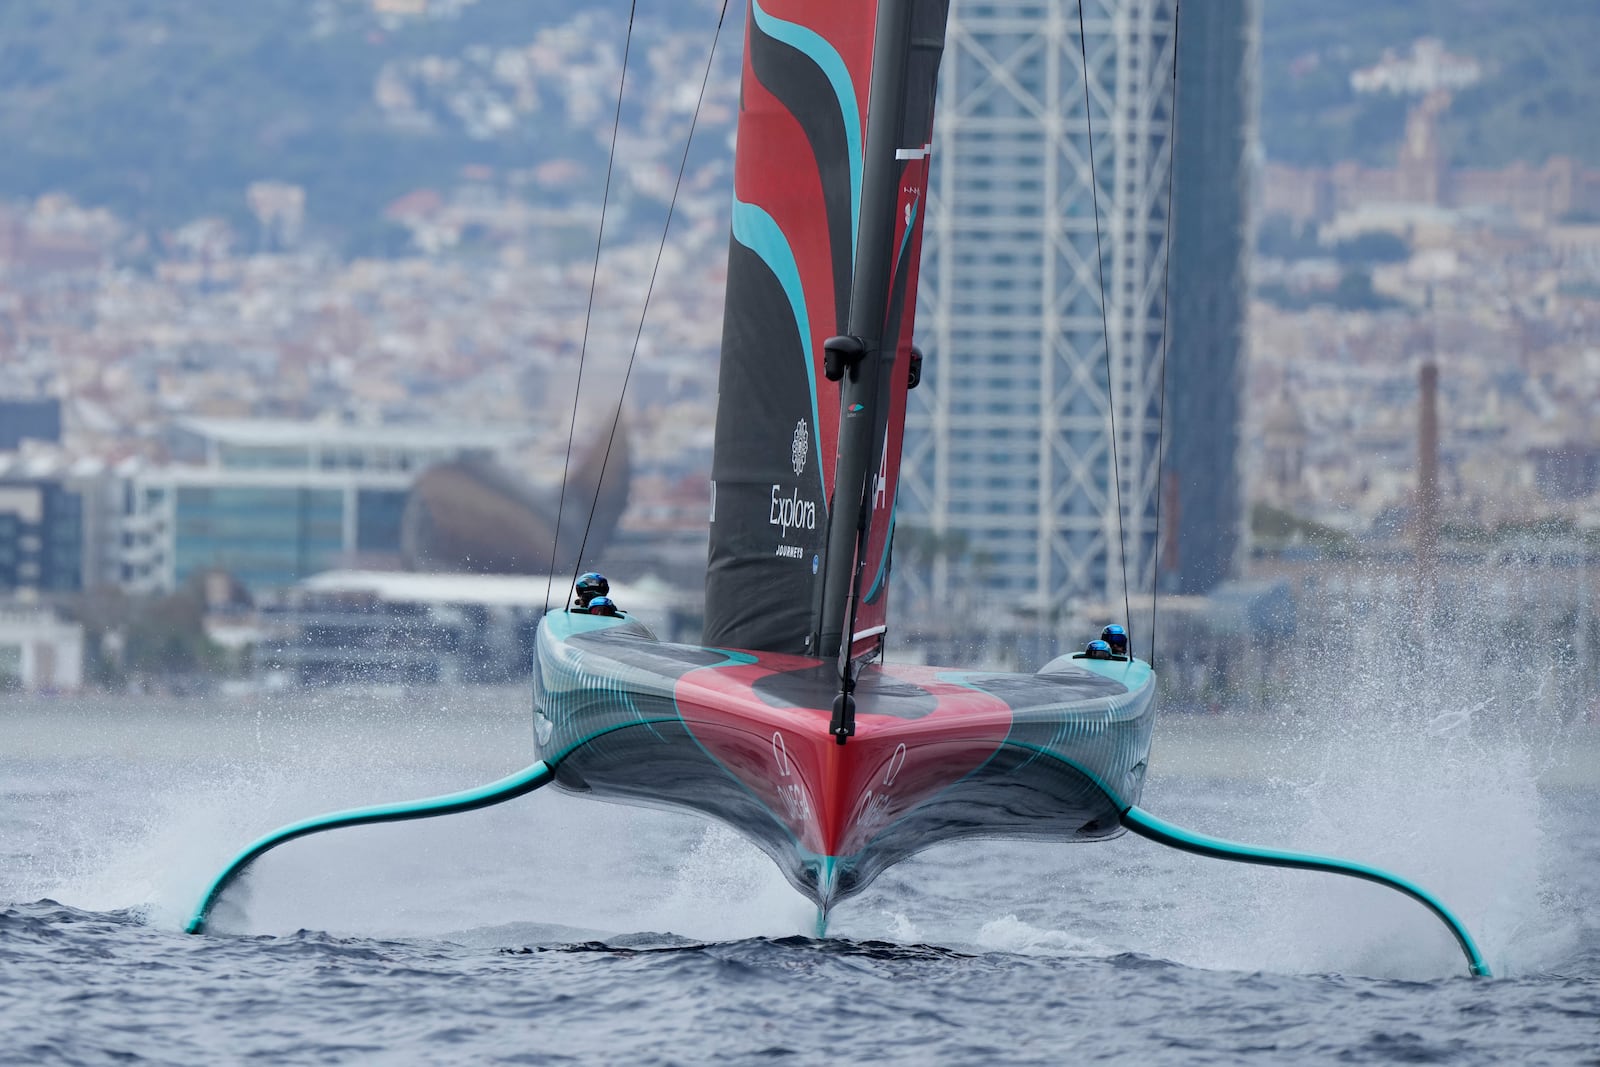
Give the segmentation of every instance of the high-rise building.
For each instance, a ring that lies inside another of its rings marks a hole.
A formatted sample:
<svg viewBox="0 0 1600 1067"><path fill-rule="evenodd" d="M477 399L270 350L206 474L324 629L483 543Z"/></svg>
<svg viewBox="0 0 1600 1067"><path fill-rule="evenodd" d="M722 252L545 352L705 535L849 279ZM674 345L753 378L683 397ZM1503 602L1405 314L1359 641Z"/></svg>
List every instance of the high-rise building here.
<svg viewBox="0 0 1600 1067"><path fill-rule="evenodd" d="M1208 0L1183 6L1180 17L1175 181L1167 394L1167 436L1162 520L1161 592L1204 594L1235 572L1245 522L1239 460L1251 228L1249 224L1258 63L1258 0Z"/></svg>
<svg viewBox="0 0 1600 1067"><path fill-rule="evenodd" d="M1209 512L1183 490L1206 479L1234 498L1235 377L1243 302L1244 181L1256 0L1209 0L1183 7L1177 175L1174 225L1168 226L1168 187L1174 155L1173 66L1175 0L1083 0L1084 41L1075 0L954 0L942 73L918 323L927 358L922 386L912 394L900 504L902 527L921 533L917 564L897 570L910 588L941 603L977 587L1050 618L1084 600L1121 602L1124 586L1148 591L1156 581L1157 507L1175 498L1193 510L1175 521L1222 523L1208 538L1231 547L1237 506L1218 500ZM1176 463L1162 470L1162 345L1172 328L1168 396L1187 388L1200 393L1180 428L1176 404L1166 410L1165 442ZM1173 243L1171 323L1167 322L1166 275L1169 235ZM1215 331L1179 345L1179 307L1195 332ZM1204 55L1205 41L1229 39L1227 55ZM1226 159L1211 160L1215 138L1225 143Z"/></svg>

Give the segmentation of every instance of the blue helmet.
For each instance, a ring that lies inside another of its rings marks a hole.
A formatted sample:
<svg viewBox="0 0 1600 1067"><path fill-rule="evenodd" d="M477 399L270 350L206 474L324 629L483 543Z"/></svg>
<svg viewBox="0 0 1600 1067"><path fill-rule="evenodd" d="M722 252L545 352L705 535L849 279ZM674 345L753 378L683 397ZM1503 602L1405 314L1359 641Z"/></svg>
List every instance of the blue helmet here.
<svg viewBox="0 0 1600 1067"><path fill-rule="evenodd" d="M1105 627L1101 635L1101 639L1108 644L1113 652L1118 655L1129 655L1129 638L1124 627L1115 623Z"/></svg>
<svg viewBox="0 0 1600 1067"><path fill-rule="evenodd" d="M602 595L593 597L588 603L588 611L592 614L611 616L615 616L619 614L616 604L608 597Z"/></svg>
<svg viewBox="0 0 1600 1067"><path fill-rule="evenodd" d="M605 577L597 572L587 572L580 576L576 583L575 592L580 601L587 603L597 596L604 596L609 594L609 583Z"/></svg>
<svg viewBox="0 0 1600 1067"><path fill-rule="evenodd" d="M1111 645L1105 640L1093 640L1086 645L1085 654L1088 658L1103 659L1109 658L1113 655Z"/></svg>

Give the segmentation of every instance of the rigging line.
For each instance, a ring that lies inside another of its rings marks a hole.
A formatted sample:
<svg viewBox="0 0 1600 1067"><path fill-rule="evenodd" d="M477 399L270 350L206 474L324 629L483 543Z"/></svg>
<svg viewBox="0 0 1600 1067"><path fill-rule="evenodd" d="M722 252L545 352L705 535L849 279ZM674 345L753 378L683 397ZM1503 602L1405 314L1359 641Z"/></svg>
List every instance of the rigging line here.
<svg viewBox="0 0 1600 1067"><path fill-rule="evenodd" d="M588 514L574 572L574 585L582 566L583 554L603 489L605 476L621 417L623 402L641 341L642 334L682 181L686 170L687 161L707 87L729 0L723 0L702 78L702 82L681 158L660 241L647 288L635 337L622 383L596 486L595 495Z"/></svg>
<svg viewBox="0 0 1600 1067"><path fill-rule="evenodd" d="M1180 35L1181 0L1175 0L1172 37L1173 50L1171 80L1172 84L1172 103L1170 112L1169 165L1166 229L1166 247L1163 282L1162 346L1159 377L1158 456L1155 521L1156 533L1152 577L1152 596L1149 664L1154 666L1156 650L1156 631L1159 596L1162 500L1165 494L1164 479L1164 445L1167 359L1170 316L1169 294L1172 245L1173 193L1177 160L1178 118L1178 51Z"/></svg>
<svg viewBox="0 0 1600 1067"><path fill-rule="evenodd" d="M1089 80L1083 7L1085 0L1078 0L1078 17L1080 32L1080 50L1085 98L1085 110L1096 241L1097 263L1107 382L1107 395L1111 437L1110 448L1113 466L1119 546L1125 609L1125 623L1132 624L1127 573L1127 550L1124 526L1120 473L1120 464L1115 415L1116 400L1112 377L1111 342L1107 317L1103 251L1098 203L1098 184L1095 166Z"/></svg>
<svg viewBox="0 0 1600 1067"><path fill-rule="evenodd" d="M571 457L588 339L591 321L612 176L626 79L637 0L630 0L629 16L615 113L602 198L601 212L584 325L569 433L558 500L558 506L544 608L545 613L549 611ZM563 605L568 604L564 592ZM581 549L579 559L581 567Z"/></svg>

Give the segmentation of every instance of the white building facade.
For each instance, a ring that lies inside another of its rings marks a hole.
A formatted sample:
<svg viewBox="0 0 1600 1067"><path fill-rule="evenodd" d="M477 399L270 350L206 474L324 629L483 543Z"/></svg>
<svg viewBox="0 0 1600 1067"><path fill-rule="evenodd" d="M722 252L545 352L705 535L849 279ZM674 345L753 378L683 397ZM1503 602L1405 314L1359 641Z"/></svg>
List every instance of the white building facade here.
<svg viewBox="0 0 1600 1067"><path fill-rule="evenodd" d="M84 629L80 624L62 621L51 612L37 605L12 603L0 605L0 693L15 688L27 692L71 692L82 688L84 677Z"/></svg>

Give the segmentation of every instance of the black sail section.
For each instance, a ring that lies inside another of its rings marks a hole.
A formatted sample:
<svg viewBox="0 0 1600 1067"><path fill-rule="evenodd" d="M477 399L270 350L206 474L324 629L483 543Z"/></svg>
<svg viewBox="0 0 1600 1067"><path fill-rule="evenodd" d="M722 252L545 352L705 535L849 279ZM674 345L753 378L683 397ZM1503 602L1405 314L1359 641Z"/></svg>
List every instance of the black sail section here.
<svg viewBox="0 0 1600 1067"><path fill-rule="evenodd" d="M705 641L707 645L802 653L812 614L812 591L825 532L821 465L816 460L811 434L811 387L797 325L782 284L762 257L735 239L729 250L730 293L737 277L740 299L725 310L723 351L765 351L771 357L760 361L723 358L713 466L712 536L707 580Z"/></svg>

